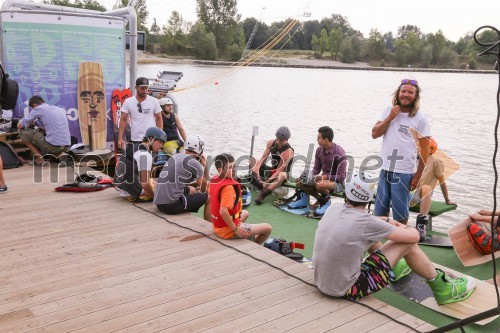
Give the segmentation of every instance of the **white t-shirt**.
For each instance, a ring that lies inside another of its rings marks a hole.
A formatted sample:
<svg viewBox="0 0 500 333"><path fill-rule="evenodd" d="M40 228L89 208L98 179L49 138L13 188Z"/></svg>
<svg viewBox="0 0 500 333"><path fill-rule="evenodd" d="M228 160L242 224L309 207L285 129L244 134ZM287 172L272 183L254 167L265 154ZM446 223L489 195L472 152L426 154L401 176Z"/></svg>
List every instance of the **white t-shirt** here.
<svg viewBox="0 0 500 333"><path fill-rule="evenodd" d="M156 126L155 115L161 112L161 108L157 99L147 95L146 99L140 103L141 105L142 113L139 112L138 102L137 98L134 96L125 100L121 108L121 112L128 113L131 123L131 141L142 141L145 134L146 130L152 127Z"/></svg>
<svg viewBox="0 0 500 333"><path fill-rule="evenodd" d="M420 111L413 117L409 117L407 113L400 113L392 120L383 137L382 146L380 156L384 161L381 169L398 173L411 174L415 173L417 169L417 148L415 140L411 132L415 131L416 137L419 138L430 136L430 126L427 117ZM389 116L392 106L388 106L381 115L378 121L383 121ZM403 156L403 159L397 159L392 161L393 166L391 168L391 160L387 158L392 156L394 150L397 150L397 157Z"/></svg>
<svg viewBox="0 0 500 333"><path fill-rule="evenodd" d="M343 296L359 277L361 270L361 264L365 253L374 242L381 241L395 230L394 226L357 208L350 208L343 204L335 204L330 207L319 222L315 237L313 256L314 278L318 287L323 293L333 296Z"/></svg>

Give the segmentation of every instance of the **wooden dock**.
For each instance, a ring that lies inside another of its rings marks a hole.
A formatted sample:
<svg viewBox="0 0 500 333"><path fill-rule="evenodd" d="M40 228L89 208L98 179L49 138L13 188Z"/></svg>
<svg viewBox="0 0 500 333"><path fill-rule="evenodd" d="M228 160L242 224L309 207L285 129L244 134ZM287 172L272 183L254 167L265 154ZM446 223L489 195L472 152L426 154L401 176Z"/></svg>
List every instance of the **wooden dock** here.
<svg viewBox="0 0 500 333"><path fill-rule="evenodd" d="M313 271L307 267L246 240L221 241L212 234L211 225L193 215L170 216L161 214L151 202L134 205L119 197L113 188L87 193L67 193L53 191L57 185L67 182L64 176L55 184L47 178L48 168L23 167L4 171L9 190L0 196L0 332L213 332L403 332L412 331L361 305L323 295L315 288L292 276L312 282ZM428 331L432 326L370 296L364 303L421 331ZM38 178L43 169L46 177L42 180ZM61 168L59 175L66 175L66 168Z"/></svg>

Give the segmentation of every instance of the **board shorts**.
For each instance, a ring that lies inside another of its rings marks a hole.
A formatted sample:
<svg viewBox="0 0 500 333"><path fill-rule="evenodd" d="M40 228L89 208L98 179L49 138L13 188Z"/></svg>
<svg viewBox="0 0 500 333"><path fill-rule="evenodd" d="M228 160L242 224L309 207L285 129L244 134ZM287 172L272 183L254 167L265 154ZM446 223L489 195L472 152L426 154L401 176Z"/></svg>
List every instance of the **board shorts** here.
<svg viewBox="0 0 500 333"><path fill-rule="evenodd" d="M389 216L389 212L392 205L393 219L399 221L408 219L409 215L410 193L410 186L413 174L395 173L396 172L387 171L382 169L379 175L379 179L376 196L374 214L376 216Z"/></svg>
<svg viewBox="0 0 500 333"><path fill-rule="evenodd" d="M391 267L386 257L380 250L376 250L371 255L366 258L361 265L361 273L356 281L346 293L343 297L344 298L352 300L359 300L382 289L388 285L395 277Z"/></svg>

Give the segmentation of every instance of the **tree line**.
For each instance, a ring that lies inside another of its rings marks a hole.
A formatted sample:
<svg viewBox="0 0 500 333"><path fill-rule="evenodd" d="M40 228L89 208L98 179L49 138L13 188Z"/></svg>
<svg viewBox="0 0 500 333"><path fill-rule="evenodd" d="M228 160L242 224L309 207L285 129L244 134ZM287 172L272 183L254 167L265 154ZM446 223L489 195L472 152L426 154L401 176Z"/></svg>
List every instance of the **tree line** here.
<svg viewBox="0 0 500 333"><path fill-rule="evenodd" d="M242 20L237 10L237 0L197 0L197 21L193 23L185 20L177 11L173 11L165 24L158 23L153 17L153 24L148 28L146 24L149 15L145 0L137 0L137 6L139 29L147 32L147 51L178 56L193 56L198 59L213 60L217 59L235 61L240 59L247 45L250 50L260 49L279 36L281 40L271 49L298 50L309 52L317 59L330 59L348 63L363 61L375 66L476 69L494 64L494 56L478 57L478 53L484 50L474 41L472 31L460 38L458 42L449 41L440 30L435 33L424 34L416 25L406 25L399 27L395 35L391 32L382 32L377 29L372 29L367 37L353 27L345 16L335 13L321 20L311 20L296 24L288 33L280 36L280 31L291 21L287 20L274 22L269 25L253 17ZM48 3L99 10L106 10L96 0L43 0ZM498 42L498 36L494 31L484 30L478 36L482 43ZM127 4L129 0L121 0L121 7Z"/></svg>

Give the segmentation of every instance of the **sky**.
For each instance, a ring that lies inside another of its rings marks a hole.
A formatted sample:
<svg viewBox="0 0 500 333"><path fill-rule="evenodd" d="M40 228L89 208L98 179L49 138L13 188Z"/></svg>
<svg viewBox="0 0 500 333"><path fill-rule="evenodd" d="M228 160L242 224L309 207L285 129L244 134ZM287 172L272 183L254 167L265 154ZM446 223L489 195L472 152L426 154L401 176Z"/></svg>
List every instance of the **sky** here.
<svg viewBox="0 0 500 333"><path fill-rule="evenodd" d="M258 18L267 24L277 21L281 21L291 17L303 21L314 19L320 20L325 17L330 17L332 13L339 14L347 18L353 28L362 32L367 38L371 29L376 29L382 33L391 32L395 35L400 26L409 24L419 27L423 33L435 33L440 29L446 38L456 42L468 32L474 31L482 25L491 25L500 29L500 0L483 0L476 3L444 0L423 0L417 1L385 0L381 1L367 0L237 0L237 8L243 19L250 17ZM184 20L193 22L197 20L196 11L196 0L146 0L147 7L149 12L149 27L155 17L158 24L162 26L166 23L172 11L176 10L180 13ZM97 0L110 10L118 0ZM310 12L310 17L303 16Z"/></svg>

